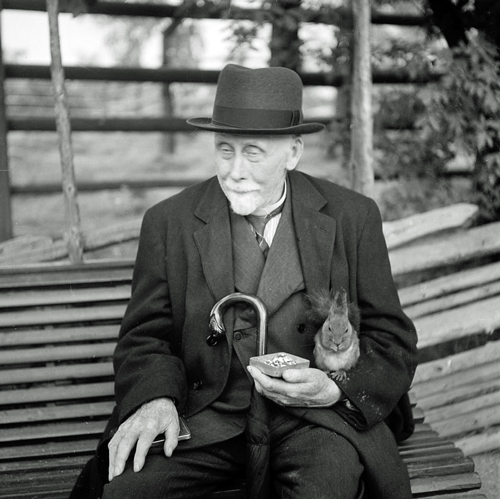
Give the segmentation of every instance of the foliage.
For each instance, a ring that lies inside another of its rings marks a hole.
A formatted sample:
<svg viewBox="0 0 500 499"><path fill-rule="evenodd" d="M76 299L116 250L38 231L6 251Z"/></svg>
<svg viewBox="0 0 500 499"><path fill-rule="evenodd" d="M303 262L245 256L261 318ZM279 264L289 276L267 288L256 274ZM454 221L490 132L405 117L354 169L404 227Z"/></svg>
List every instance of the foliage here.
<svg viewBox="0 0 500 499"><path fill-rule="evenodd" d="M425 104L428 112L423 115L419 124L422 128L426 140L432 139L434 145L433 153L445 157L455 157L457 143L476 159L474 177L476 196L484 221L500 220L500 89L498 53L496 48L476 32L469 36L469 42L453 49L453 60L446 75L434 92L428 95Z"/></svg>

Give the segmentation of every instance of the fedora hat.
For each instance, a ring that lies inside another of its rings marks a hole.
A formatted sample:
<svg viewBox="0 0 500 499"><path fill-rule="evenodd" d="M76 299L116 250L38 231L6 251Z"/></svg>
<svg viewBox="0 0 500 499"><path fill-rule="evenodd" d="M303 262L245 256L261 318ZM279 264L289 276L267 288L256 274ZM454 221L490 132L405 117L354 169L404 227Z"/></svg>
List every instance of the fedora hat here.
<svg viewBox="0 0 500 499"><path fill-rule="evenodd" d="M214 105L212 118L193 118L186 120L189 124L201 129L215 132L239 134L271 134L276 135L313 133L323 129L324 125L320 123L303 123L302 110L302 94L303 86L300 77L292 70L280 67L275 67L252 69L233 64L229 64L222 69L219 76Z"/></svg>

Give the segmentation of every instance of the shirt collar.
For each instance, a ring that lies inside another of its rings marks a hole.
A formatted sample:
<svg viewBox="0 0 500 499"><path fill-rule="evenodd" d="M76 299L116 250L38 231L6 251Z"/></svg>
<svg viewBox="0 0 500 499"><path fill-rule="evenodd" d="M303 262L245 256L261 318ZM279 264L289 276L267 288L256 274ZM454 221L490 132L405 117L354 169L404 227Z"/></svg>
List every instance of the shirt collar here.
<svg viewBox="0 0 500 499"><path fill-rule="evenodd" d="M283 193L281 197L276 203L260 208L253 213L252 214L252 215L261 216L266 216L284 203L286 198L287 192L287 183L285 180L284 185Z"/></svg>

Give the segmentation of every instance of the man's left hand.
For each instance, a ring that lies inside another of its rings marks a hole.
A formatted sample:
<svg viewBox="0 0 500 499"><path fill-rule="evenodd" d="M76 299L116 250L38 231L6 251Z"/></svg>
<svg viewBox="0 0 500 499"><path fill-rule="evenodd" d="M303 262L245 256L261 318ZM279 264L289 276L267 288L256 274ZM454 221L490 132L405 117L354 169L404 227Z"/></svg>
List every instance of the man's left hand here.
<svg viewBox="0 0 500 499"><path fill-rule="evenodd" d="M282 378L275 378L267 376L253 366L248 366L248 370L255 382L256 390L261 394L279 405L285 406L306 407L328 407L335 404L340 398L342 393L337 385L334 381L327 377L326 373L318 369L313 368L301 369L288 369L283 372Z"/></svg>

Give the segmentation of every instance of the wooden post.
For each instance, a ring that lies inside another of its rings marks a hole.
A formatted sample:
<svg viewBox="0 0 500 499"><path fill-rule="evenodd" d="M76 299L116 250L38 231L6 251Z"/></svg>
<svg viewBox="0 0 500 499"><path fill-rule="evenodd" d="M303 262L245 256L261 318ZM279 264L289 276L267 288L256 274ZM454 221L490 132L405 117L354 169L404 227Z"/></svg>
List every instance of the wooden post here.
<svg viewBox="0 0 500 499"><path fill-rule="evenodd" d="M11 203L9 167L7 145L7 129L6 116L5 93L4 87L5 75L3 64L1 36L2 38L1 27L1 4L0 7L0 242L9 239L13 237Z"/></svg>
<svg viewBox="0 0 500 499"><path fill-rule="evenodd" d="M295 71L299 71L301 67L301 57L299 48L301 43L298 34L298 22L295 27L288 24L284 24L280 17L273 23L272 30L272 34L270 42L271 57L269 63L270 66L281 66L291 69ZM284 12L299 8L302 0L277 0L277 4Z"/></svg>
<svg viewBox="0 0 500 499"><path fill-rule="evenodd" d="M51 61L51 75L54 88L55 110L62 171L62 185L65 207L65 236L71 263L81 263L83 259L83 245L80 224L79 208L77 202L77 193L74 170L71 136L71 127L69 117L67 98L64 79L65 79L59 40L58 13L58 0L47 0L47 7L49 22Z"/></svg>
<svg viewBox="0 0 500 499"><path fill-rule="evenodd" d="M374 181L373 164L373 123L371 98L372 90L372 80L370 54L370 28L371 16L369 0L352 0L354 31L353 79L351 103L352 126L351 137L351 165L353 176L353 189L373 198Z"/></svg>
<svg viewBox="0 0 500 499"><path fill-rule="evenodd" d="M182 19L173 19L171 23L162 33L162 67L168 67L171 63L168 53L172 37L173 37L178 26L182 23ZM171 117L174 115L174 108L172 96L169 83L162 84L162 97L164 116ZM167 154L171 154L175 153L176 144L175 135L172 133L165 133L163 140L163 149Z"/></svg>

